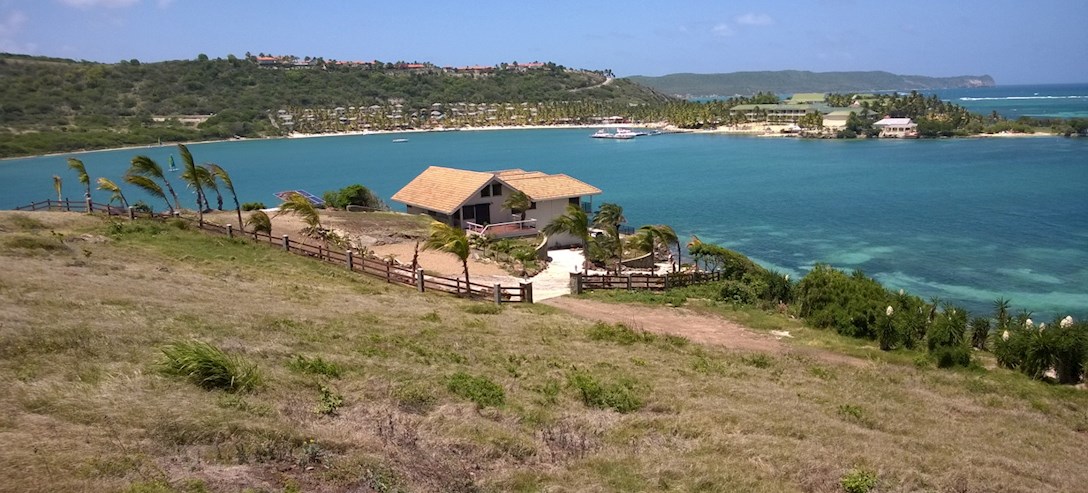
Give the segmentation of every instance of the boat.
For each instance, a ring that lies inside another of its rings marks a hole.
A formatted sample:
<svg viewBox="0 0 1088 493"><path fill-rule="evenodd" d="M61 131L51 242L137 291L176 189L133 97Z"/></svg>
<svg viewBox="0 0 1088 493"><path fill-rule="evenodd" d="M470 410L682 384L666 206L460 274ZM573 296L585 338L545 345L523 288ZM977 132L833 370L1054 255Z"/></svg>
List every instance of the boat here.
<svg viewBox="0 0 1088 493"><path fill-rule="evenodd" d="M403 143L408 141L408 139L406 138L399 138L391 140L394 143Z"/></svg>
<svg viewBox="0 0 1088 493"><path fill-rule="evenodd" d="M602 128L590 136L593 138L615 139L624 140L632 139L638 135L636 133L626 129L619 129L614 133L610 133Z"/></svg>
<svg viewBox="0 0 1088 493"><path fill-rule="evenodd" d="M179 170L176 166L172 155L170 156L169 157L169 171L173 172L177 172Z"/></svg>

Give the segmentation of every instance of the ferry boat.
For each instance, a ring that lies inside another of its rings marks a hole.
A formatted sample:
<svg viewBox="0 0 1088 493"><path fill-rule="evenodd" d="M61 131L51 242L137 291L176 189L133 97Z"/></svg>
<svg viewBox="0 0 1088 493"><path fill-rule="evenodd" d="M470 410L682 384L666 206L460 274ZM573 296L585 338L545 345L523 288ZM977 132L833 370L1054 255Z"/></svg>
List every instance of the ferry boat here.
<svg viewBox="0 0 1088 493"><path fill-rule="evenodd" d="M399 138L391 140L394 143L401 143L408 142L408 139L406 138Z"/></svg>
<svg viewBox="0 0 1088 493"><path fill-rule="evenodd" d="M594 138L619 139L623 140L632 139L638 135L638 134L627 129L619 128L615 133L611 133L602 128L590 136Z"/></svg>

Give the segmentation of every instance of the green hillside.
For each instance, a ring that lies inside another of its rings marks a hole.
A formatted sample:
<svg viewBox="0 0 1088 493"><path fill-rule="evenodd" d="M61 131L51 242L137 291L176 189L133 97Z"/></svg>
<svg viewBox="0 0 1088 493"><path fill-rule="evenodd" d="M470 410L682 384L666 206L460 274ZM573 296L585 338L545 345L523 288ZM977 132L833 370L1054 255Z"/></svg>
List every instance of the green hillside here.
<svg viewBox="0 0 1088 493"><path fill-rule="evenodd" d="M544 305L504 307L415 291L266 246L209 236L172 225L141 222L112 223L78 213L0 213L0 382L0 435L8 445L0 449L0 491L236 492L241 491L491 492L578 491L860 492L865 491L1078 491L1088 480L1083 464L1088 398L1083 389L1042 383L1005 369L939 369L915 352L884 352L761 310L721 306L735 317L775 318L774 327L794 334L776 343L765 331L756 334L786 351L742 352L686 339L680 323L667 335L585 320ZM697 304L683 309L661 306L649 309L701 318ZM850 345L853 356L835 352Z"/></svg>
<svg viewBox="0 0 1088 493"><path fill-rule="evenodd" d="M361 107L398 104L418 111L435 103L509 103L516 102L591 101L621 105L663 101L669 99L628 81L609 81L604 74L548 64L533 70L497 69L483 76L457 75L429 65L425 70L406 70L390 66L363 68L316 61L305 68L264 68L252 58L200 59L145 63L134 60L111 64L0 54L0 151L0 157L148 143L282 134L273 119L275 112L285 107L308 108Z"/></svg>
<svg viewBox="0 0 1088 493"><path fill-rule="evenodd" d="M935 77L908 75L899 75L881 71L851 72L817 72L788 70L784 71L765 71L710 74L678 73L658 77L634 76L627 78L637 83L650 87L667 94L690 96L718 96L749 95L764 91L776 93L816 92L864 92L884 90L908 91L944 88L993 86L995 81L988 75L975 76Z"/></svg>

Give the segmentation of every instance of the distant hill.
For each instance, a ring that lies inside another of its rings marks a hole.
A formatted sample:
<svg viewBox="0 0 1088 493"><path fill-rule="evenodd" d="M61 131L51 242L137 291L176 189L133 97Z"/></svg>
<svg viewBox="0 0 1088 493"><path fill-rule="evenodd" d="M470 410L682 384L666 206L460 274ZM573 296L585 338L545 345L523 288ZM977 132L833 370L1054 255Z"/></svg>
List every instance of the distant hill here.
<svg viewBox="0 0 1088 493"><path fill-rule="evenodd" d="M996 85L990 75L972 76L934 77L911 75L899 75L881 71L855 72L816 72L788 70L776 71L741 72L715 74L699 74L687 73L671 74L659 77L635 76L627 78L636 83L653 88L664 93L686 97L748 95L760 92L788 93L805 92L857 92L891 90L901 91L969 87L984 87Z"/></svg>

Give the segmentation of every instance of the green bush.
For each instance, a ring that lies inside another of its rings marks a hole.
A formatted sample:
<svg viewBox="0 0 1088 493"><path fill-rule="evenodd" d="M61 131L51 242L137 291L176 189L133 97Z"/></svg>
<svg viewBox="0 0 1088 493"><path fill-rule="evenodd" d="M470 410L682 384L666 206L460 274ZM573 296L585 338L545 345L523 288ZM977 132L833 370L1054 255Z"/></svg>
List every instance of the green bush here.
<svg viewBox="0 0 1088 493"><path fill-rule="evenodd" d="M867 493L873 490L876 486L878 481L876 474L865 469L858 468L854 468L842 476L840 480L840 484L846 493Z"/></svg>
<svg viewBox="0 0 1088 493"><path fill-rule="evenodd" d="M365 186L358 184L354 184L343 188L338 191L328 191L323 194L323 198L327 207L331 207L339 209L343 209L350 205L364 207L376 210L383 210L387 209L384 203Z"/></svg>
<svg viewBox="0 0 1088 493"><path fill-rule="evenodd" d="M242 211L252 211L259 210L267 208L263 202L256 201L258 202L248 202L241 204Z"/></svg>
<svg viewBox="0 0 1088 493"><path fill-rule="evenodd" d="M698 243L689 246L689 253L695 259L696 263L702 262L707 270L720 271L727 280L740 280L747 274L762 276L766 270L741 253L716 245L708 243Z"/></svg>
<svg viewBox="0 0 1088 493"><path fill-rule="evenodd" d="M878 318L890 303L890 296L878 282L865 276L861 271L856 271L850 276L825 264L818 264L798 283L796 300L800 303L800 314L812 325L819 328L833 328L841 334L853 337L875 338Z"/></svg>
<svg viewBox="0 0 1088 493"><path fill-rule="evenodd" d="M463 372L458 372L449 377L447 384L447 388L451 393L474 402L479 408L490 407L499 407L505 404L505 394L503 388L486 377L469 375Z"/></svg>
<svg viewBox="0 0 1088 493"><path fill-rule="evenodd" d="M262 378L257 365L236 356L230 356L218 348L207 343L195 340L175 343L166 346L161 349L165 357L162 367L163 372L168 375L183 377L195 384L207 389L219 389L231 392L244 392L258 388L262 383Z"/></svg>
<svg viewBox="0 0 1088 493"><path fill-rule="evenodd" d="M655 337L653 334L641 331L636 331L623 324L610 324L598 322L587 330L587 334L590 339L596 341L605 341L617 343L623 345L629 345L640 342L647 343L652 343Z"/></svg>
<svg viewBox="0 0 1088 493"><path fill-rule="evenodd" d="M578 391L584 404L588 406L603 409L611 409L621 413L628 413L636 411L642 407L642 401L636 393L634 382L627 379L612 383L602 383L594 376L584 372L577 371L568 376L568 384Z"/></svg>
<svg viewBox="0 0 1088 493"><path fill-rule="evenodd" d="M745 282L737 280L725 280L722 284L720 296L723 301L739 304L752 304L756 299L756 295L752 288Z"/></svg>
<svg viewBox="0 0 1088 493"><path fill-rule="evenodd" d="M969 349L963 346L956 346L954 347L939 347L929 352L935 357L938 368L948 368L956 366L960 366L964 367L969 366L971 361Z"/></svg>
<svg viewBox="0 0 1088 493"><path fill-rule="evenodd" d="M343 374L343 369L340 365L323 360L320 356L312 358L308 358L301 355L296 355L288 364L288 368L295 372L313 374L326 376L332 378L338 378Z"/></svg>
<svg viewBox="0 0 1088 493"><path fill-rule="evenodd" d="M338 410L343 404L344 400L343 396L326 386L322 385L319 389L319 401L314 411L317 414L328 416L334 416L338 414Z"/></svg>

